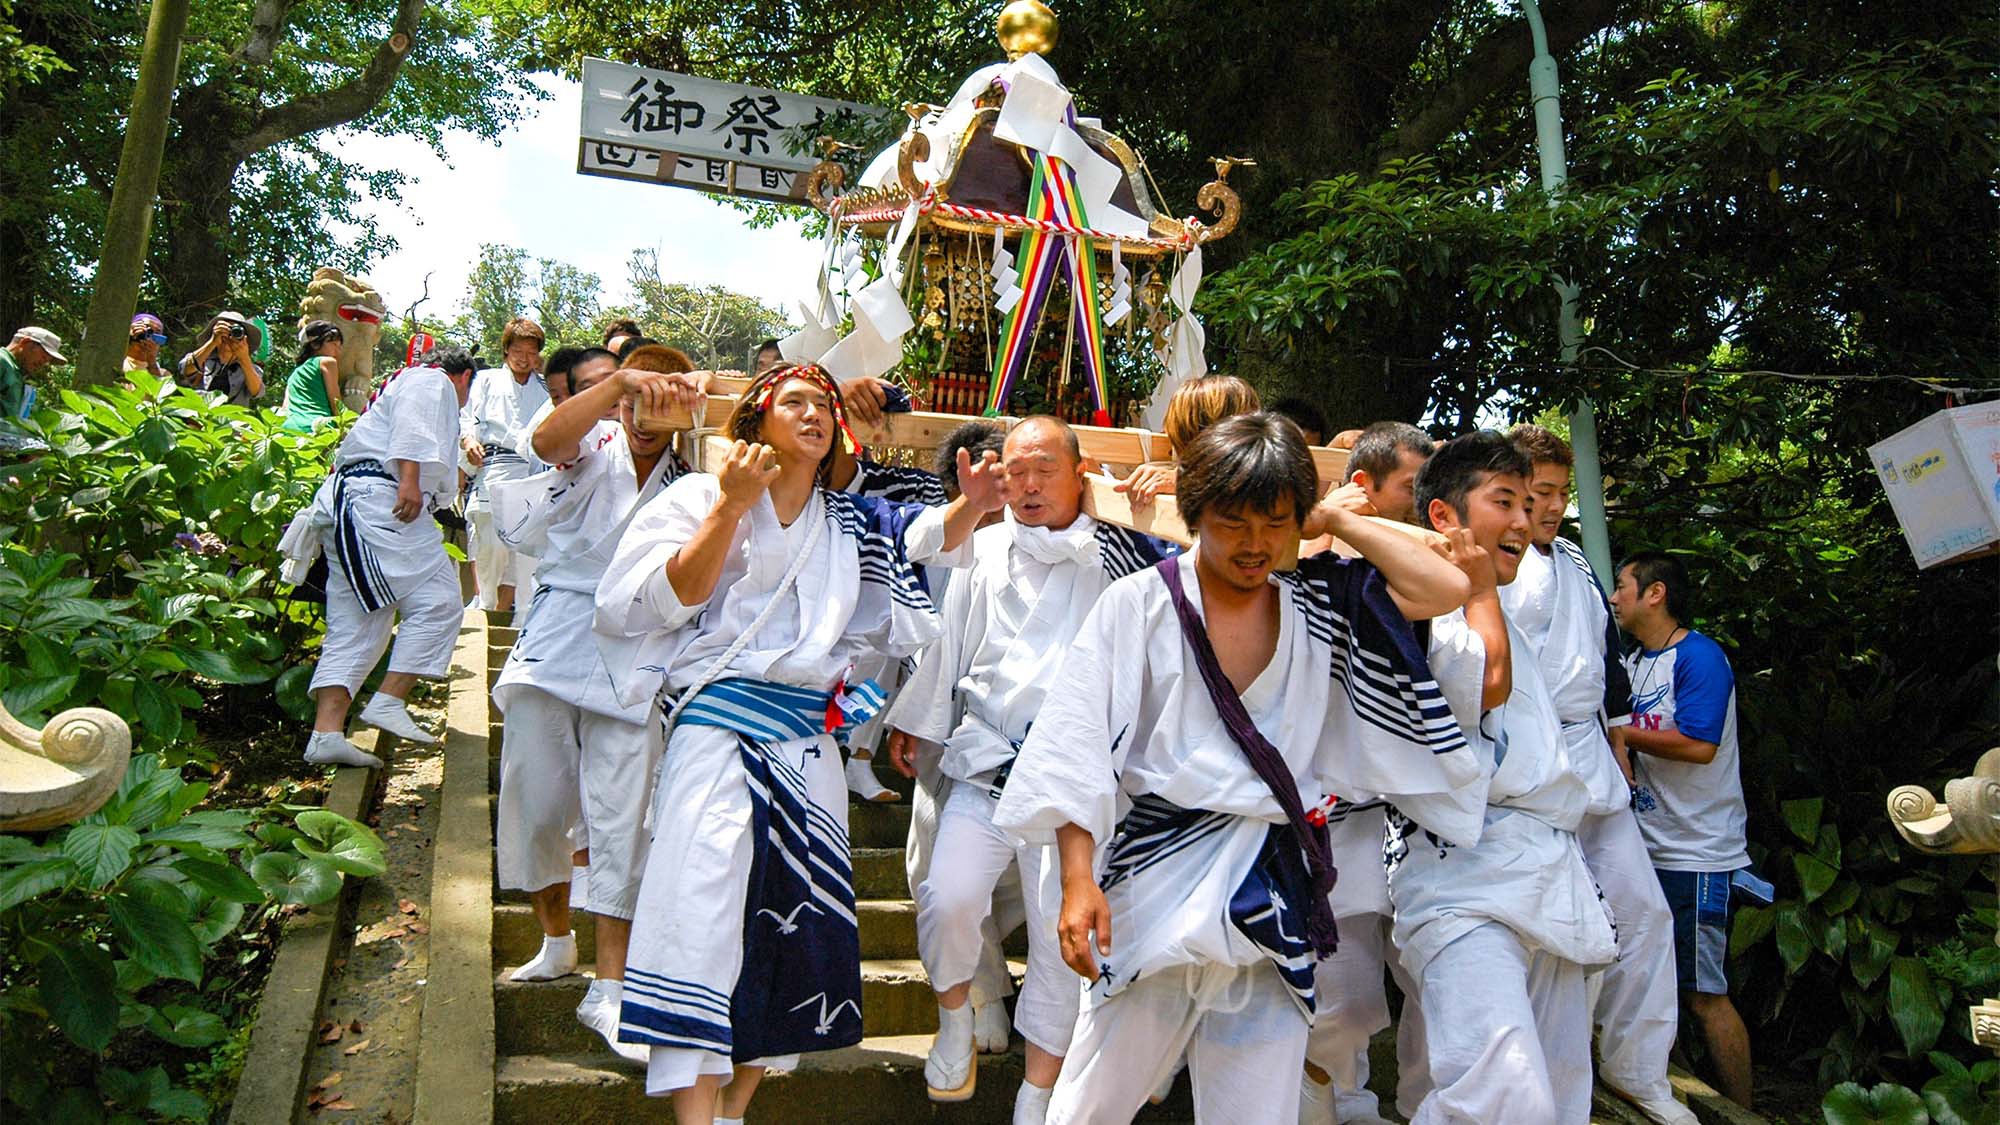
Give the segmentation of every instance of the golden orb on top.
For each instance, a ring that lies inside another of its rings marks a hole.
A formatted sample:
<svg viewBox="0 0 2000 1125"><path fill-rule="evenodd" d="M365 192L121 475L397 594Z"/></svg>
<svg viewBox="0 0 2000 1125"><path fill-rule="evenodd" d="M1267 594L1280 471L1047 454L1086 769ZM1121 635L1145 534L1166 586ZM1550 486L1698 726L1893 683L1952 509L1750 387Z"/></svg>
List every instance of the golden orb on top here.
<svg viewBox="0 0 2000 1125"><path fill-rule="evenodd" d="M1036 0L1012 0L1001 12L996 23L996 35L1011 61L1030 53L1047 55L1056 44L1059 28L1057 17L1049 6Z"/></svg>

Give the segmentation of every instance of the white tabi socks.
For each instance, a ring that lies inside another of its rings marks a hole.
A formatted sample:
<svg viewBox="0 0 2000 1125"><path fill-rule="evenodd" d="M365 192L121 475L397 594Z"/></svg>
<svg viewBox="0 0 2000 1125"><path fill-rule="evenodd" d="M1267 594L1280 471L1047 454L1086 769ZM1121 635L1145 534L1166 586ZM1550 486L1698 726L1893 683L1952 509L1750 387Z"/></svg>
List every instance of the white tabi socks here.
<svg viewBox="0 0 2000 1125"><path fill-rule="evenodd" d="M892 802L898 799L897 794L880 783L872 768L872 759L850 756L845 764L844 773L847 786L852 793L864 800L876 802Z"/></svg>
<svg viewBox="0 0 2000 1125"><path fill-rule="evenodd" d="M358 721L375 727L410 742L427 745L437 743L437 738L420 727L409 713L404 700L377 692L359 714Z"/></svg>
<svg viewBox="0 0 2000 1125"><path fill-rule="evenodd" d="M939 1008L940 1027L925 1064L925 1075L929 1096L934 1102L960 1102L970 1099L974 1094L977 1073L973 1037L973 1016L971 1004L954 1009Z"/></svg>
<svg viewBox="0 0 2000 1125"><path fill-rule="evenodd" d="M982 1053L1005 1053L1009 1047L1011 1028L1004 1003L996 1001L985 1005L972 1005L974 1038L977 1049Z"/></svg>
<svg viewBox="0 0 2000 1125"><path fill-rule="evenodd" d="M511 972L508 979L515 981L541 981L558 979L576 972L578 955L574 931L568 934L557 936L544 935L540 949L534 958Z"/></svg>
<svg viewBox="0 0 2000 1125"><path fill-rule="evenodd" d="M304 755L304 760L311 764L351 766L380 769L384 766L381 759L358 748L348 741L341 731L314 731L309 739Z"/></svg>
<svg viewBox="0 0 2000 1125"><path fill-rule="evenodd" d="M617 1038L620 1008L622 1003L622 980L592 980L586 995L576 1010L579 1021L602 1037L610 1049L626 1060L643 1064L649 1062L650 1048L641 1044L620 1042Z"/></svg>
<svg viewBox="0 0 2000 1125"><path fill-rule="evenodd" d="M569 903L571 910L588 910L587 884L588 866L573 866L570 885Z"/></svg>
<svg viewBox="0 0 2000 1125"><path fill-rule="evenodd" d="M1052 1087L1038 1087L1024 1080L1018 1090L1012 1117L1012 1125L1045 1125L1053 1091Z"/></svg>

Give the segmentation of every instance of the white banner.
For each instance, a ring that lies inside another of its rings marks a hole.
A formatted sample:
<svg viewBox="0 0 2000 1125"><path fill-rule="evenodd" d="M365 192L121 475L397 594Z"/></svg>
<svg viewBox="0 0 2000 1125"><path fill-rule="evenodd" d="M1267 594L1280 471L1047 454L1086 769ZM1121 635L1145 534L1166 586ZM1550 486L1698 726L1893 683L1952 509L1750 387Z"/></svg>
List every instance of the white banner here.
<svg viewBox="0 0 2000 1125"><path fill-rule="evenodd" d="M723 82L587 57L584 61L578 172L780 200L802 200L804 175L821 159L815 150L791 151L801 140L852 132L856 119L889 115L888 109ZM663 172L662 159L673 162Z"/></svg>

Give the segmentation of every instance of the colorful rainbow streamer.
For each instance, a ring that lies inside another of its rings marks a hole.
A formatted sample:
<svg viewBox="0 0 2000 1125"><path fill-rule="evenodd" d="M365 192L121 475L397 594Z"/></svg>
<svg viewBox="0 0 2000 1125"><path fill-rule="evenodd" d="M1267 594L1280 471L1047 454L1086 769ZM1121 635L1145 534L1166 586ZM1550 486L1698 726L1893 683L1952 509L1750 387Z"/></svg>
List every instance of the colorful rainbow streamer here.
<svg viewBox="0 0 2000 1125"><path fill-rule="evenodd" d="M1097 290L1094 254L1087 242L1080 245L1067 236L1035 229L1023 235L1017 260L1018 280L1024 294L1004 321L984 415L997 417L1004 409L1014 384L1026 365L1035 327L1046 304L1057 266L1067 257L1072 294L1072 316L1076 337L1081 347L1093 403L1093 425L1109 426L1100 302ZM1058 159L1035 152L1026 216L1081 227L1088 225L1072 171Z"/></svg>

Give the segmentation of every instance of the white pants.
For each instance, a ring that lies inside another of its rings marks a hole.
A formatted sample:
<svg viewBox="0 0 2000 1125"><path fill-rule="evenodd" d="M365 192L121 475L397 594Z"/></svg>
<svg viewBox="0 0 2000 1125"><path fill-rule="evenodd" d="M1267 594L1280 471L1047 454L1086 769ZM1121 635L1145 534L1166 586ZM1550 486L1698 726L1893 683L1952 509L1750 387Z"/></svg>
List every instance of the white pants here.
<svg viewBox="0 0 2000 1125"><path fill-rule="evenodd" d="M1056 1056L1066 1053L1074 1026L1083 982L1063 961L1055 932L1060 899L1055 883L1052 846L1017 848L991 820L997 801L985 787L963 782L953 786L941 814L929 876L916 890L918 950L933 986L942 991L973 980L982 962L988 924L992 921L996 884L1010 864L1019 864L1029 943L1027 973L1016 1005L1015 1025L1027 1041Z"/></svg>
<svg viewBox="0 0 2000 1125"><path fill-rule="evenodd" d="M1197 1122L1258 1124L1296 1121L1307 1028L1306 1020L1274 965L1262 960L1253 966L1190 965L1173 967L1136 981L1108 998L1092 993L1084 999L1072 1044L1055 1087L1046 1121L1051 1125L1105 1125L1130 1121L1185 1055L1192 1080Z"/></svg>
<svg viewBox="0 0 2000 1125"><path fill-rule="evenodd" d="M500 586L512 586L516 592L516 609L525 609L527 600L534 588L533 574L539 560L509 549L501 540L495 528L495 515L489 509L468 512L469 555L478 585L478 606L483 609L494 609Z"/></svg>
<svg viewBox="0 0 2000 1125"><path fill-rule="evenodd" d="M1673 1097L1667 1077L1668 1057L1677 1032L1678 1005L1672 916L1631 809L1621 809L1609 814L1587 816L1576 831L1583 855L1604 896L1616 928L1617 959L1589 982L1595 994L1591 1007L1600 1032L1601 1072L1608 1084L1633 1097L1655 1101Z"/></svg>
<svg viewBox="0 0 2000 1125"><path fill-rule="evenodd" d="M1432 1004L1426 1034L1433 1089L1410 1118L1411 1125L1530 1123L1581 1125L1589 1120L1592 1084L1589 1017L1582 966L1544 952L1529 952L1512 929L1492 921L1468 932L1443 947L1424 968L1420 992Z"/></svg>
<svg viewBox="0 0 2000 1125"><path fill-rule="evenodd" d="M1397 1104L1407 1117L1429 1092L1423 1018L1416 985L1390 947L1391 918L1378 914L1360 914L1338 918L1339 946L1336 952L1316 965L1315 976L1317 1011L1309 1034L1306 1058L1331 1076L1336 1121L1379 1115L1379 1100L1369 1088L1369 1043L1376 1034L1391 1025L1384 980L1385 967L1395 980L1404 1000L1397 1026Z"/></svg>
<svg viewBox="0 0 2000 1125"><path fill-rule="evenodd" d="M350 585L338 556L329 544L326 550L329 573L327 580L326 631L310 687L314 691L325 687L342 686L352 695L360 689L395 635L388 670L437 679L447 676L463 616L455 570L450 558L439 546L437 566L419 577L400 581L401 597L371 612L365 609Z"/></svg>
<svg viewBox="0 0 2000 1125"><path fill-rule="evenodd" d="M586 711L527 684L508 688L496 838L498 874L502 888L534 891L572 878L570 857L577 839L587 840L591 851L586 884L591 913L629 920L633 915L648 844L643 822L659 757L659 726L653 722L634 724Z"/></svg>
<svg viewBox="0 0 2000 1125"><path fill-rule="evenodd" d="M904 853L907 880L913 900L928 875L938 829L938 820L953 782L939 769L943 749L935 743L920 742L916 760L917 776L912 797L912 814ZM1024 912L1017 892L1020 886L1018 875L1011 866L995 887L995 907L981 923L983 942L979 962L971 979L969 1003L982 1007L1013 994L1012 983L1003 950L1003 938L1024 921Z"/></svg>

